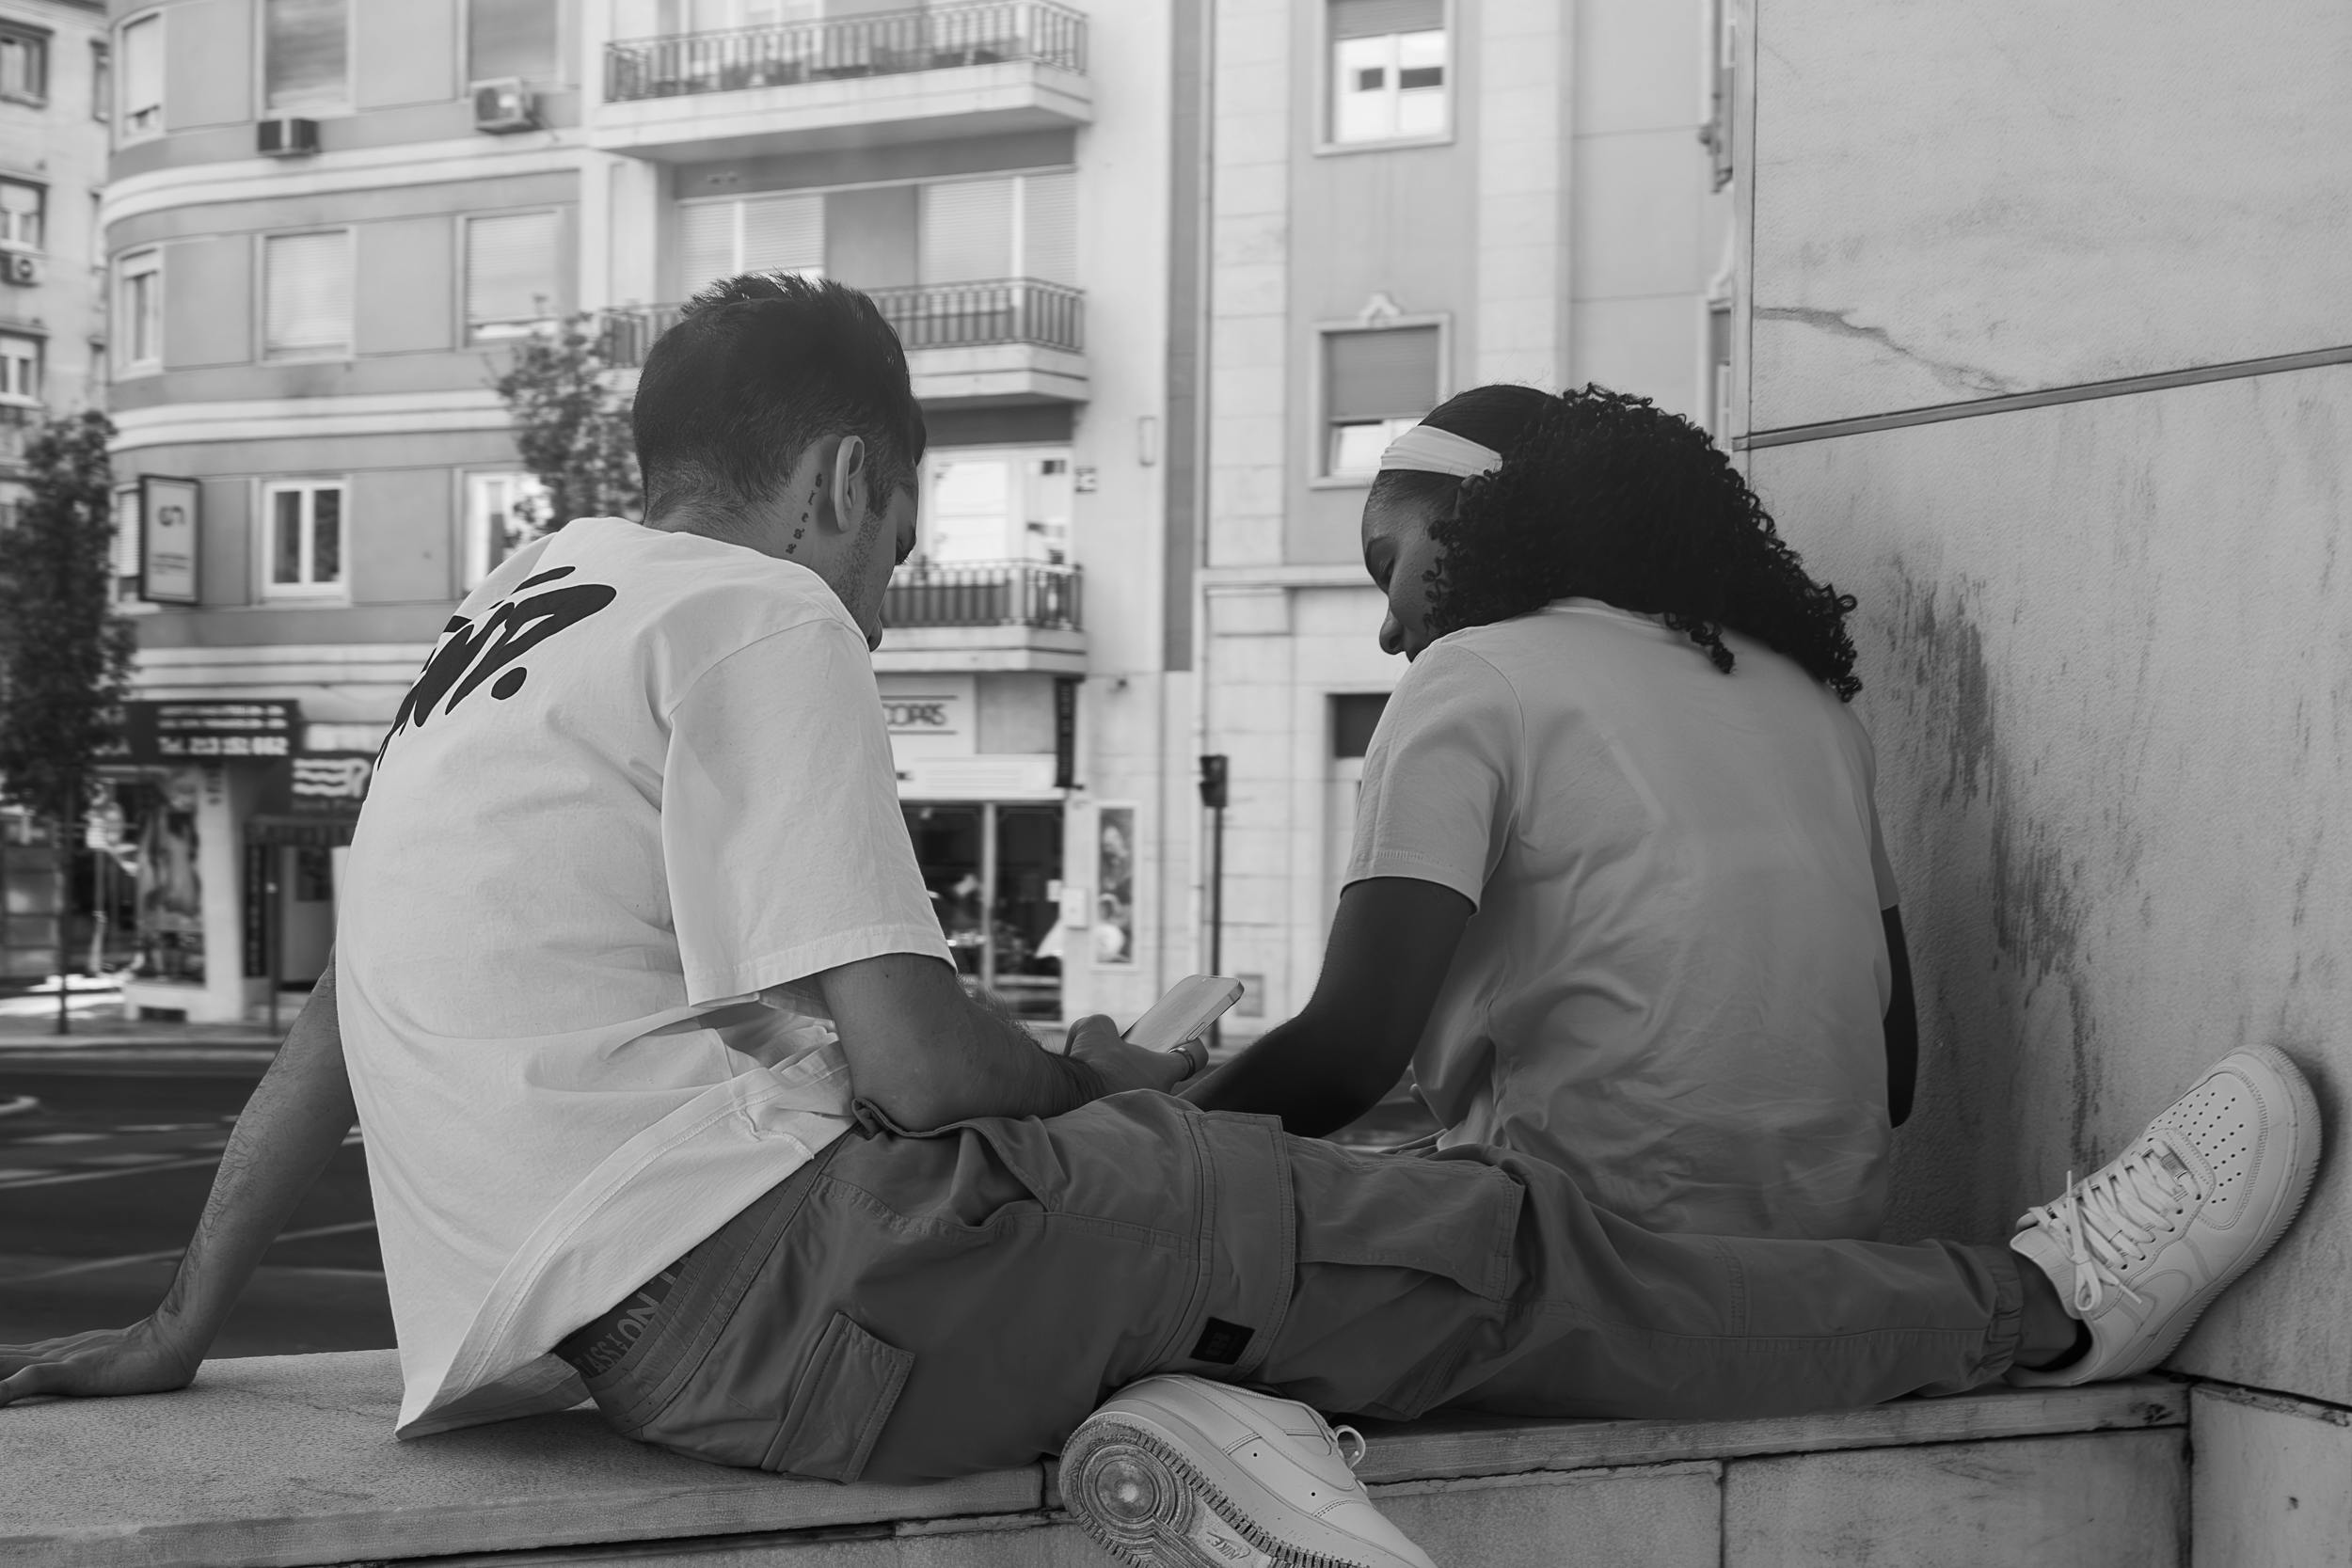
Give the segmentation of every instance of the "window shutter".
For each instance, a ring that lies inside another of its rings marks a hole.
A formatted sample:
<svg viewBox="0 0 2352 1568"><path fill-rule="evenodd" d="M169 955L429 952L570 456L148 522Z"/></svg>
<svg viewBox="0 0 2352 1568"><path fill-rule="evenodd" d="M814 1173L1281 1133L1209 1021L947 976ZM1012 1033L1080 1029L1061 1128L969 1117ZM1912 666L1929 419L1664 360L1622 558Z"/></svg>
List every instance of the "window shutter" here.
<svg viewBox="0 0 2352 1568"><path fill-rule="evenodd" d="M471 0L469 8L469 77L475 81L509 77L546 82L558 76L558 20L555 0Z"/></svg>
<svg viewBox="0 0 2352 1568"><path fill-rule="evenodd" d="M267 103L274 110L340 106L346 102L348 0L267 0L265 62Z"/></svg>
<svg viewBox="0 0 2352 1568"><path fill-rule="evenodd" d="M742 271L822 272L825 261L824 202L822 196L787 196L747 198L741 203Z"/></svg>
<svg viewBox="0 0 2352 1568"><path fill-rule="evenodd" d="M545 212L472 218L467 225L466 311L469 327L552 317L556 311L557 214Z"/></svg>
<svg viewBox="0 0 2352 1568"><path fill-rule="evenodd" d="M1327 415L1333 421L1418 417L1429 411L1438 400L1438 329L1431 326L1332 333L1327 338Z"/></svg>
<svg viewBox="0 0 2352 1568"><path fill-rule="evenodd" d="M678 208L679 273L680 293L691 296L713 280L733 276L739 269L736 261L736 235L739 203L727 200L691 203Z"/></svg>
<svg viewBox="0 0 2352 1568"><path fill-rule="evenodd" d="M1077 280L1075 262L1075 173L1060 172L1024 177L1022 274L1044 281L1074 286Z"/></svg>
<svg viewBox="0 0 2352 1568"><path fill-rule="evenodd" d="M123 29L124 109L133 116L161 107L163 96L162 15L154 15L135 22Z"/></svg>
<svg viewBox="0 0 2352 1568"><path fill-rule="evenodd" d="M1401 34L1439 29L1443 26L1443 0L1330 0L1330 35L1333 40Z"/></svg>
<svg viewBox="0 0 2352 1568"><path fill-rule="evenodd" d="M340 231L272 237L265 242L265 347L273 354L346 351L351 331L352 286L348 233Z"/></svg>
<svg viewBox="0 0 2352 1568"><path fill-rule="evenodd" d="M1013 202L1011 179L946 182L921 187L918 278L924 285L1003 279L1011 270Z"/></svg>

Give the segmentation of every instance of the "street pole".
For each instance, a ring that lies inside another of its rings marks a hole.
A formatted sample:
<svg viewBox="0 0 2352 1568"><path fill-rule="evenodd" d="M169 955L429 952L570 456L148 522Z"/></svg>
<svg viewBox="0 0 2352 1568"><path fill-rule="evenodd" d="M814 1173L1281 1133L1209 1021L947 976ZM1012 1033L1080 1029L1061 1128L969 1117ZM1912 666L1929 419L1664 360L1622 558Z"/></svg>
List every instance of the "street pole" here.
<svg viewBox="0 0 2352 1568"><path fill-rule="evenodd" d="M1224 816L1229 796L1229 757L1224 754L1208 754L1200 757L1200 787L1202 802L1212 813L1211 859L1209 880L1209 974L1222 974L1222 888ZM1221 1044L1221 1025L1213 1022L1208 1037L1212 1052Z"/></svg>

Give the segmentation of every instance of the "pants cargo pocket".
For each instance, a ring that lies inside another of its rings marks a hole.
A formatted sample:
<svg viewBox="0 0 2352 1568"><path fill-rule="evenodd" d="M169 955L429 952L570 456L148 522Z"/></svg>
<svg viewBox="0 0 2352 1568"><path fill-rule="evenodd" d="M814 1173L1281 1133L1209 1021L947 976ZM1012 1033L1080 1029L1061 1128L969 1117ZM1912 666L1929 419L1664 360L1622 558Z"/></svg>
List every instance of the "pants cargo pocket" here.
<svg viewBox="0 0 2352 1568"><path fill-rule="evenodd" d="M761 1462L762 1469L843 1482L858 1480L901 1391L915 1356L886 1344L842 1313L834 1313L793 1390L785 1416Z"/></svg>

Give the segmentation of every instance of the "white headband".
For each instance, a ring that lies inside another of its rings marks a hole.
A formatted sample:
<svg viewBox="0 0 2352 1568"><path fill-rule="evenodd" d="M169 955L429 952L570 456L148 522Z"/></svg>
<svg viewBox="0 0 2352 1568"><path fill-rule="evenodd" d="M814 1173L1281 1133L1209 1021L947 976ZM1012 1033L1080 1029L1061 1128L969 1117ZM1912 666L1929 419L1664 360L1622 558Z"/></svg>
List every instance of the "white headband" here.
<svg viewBox="0 0 2352 1568"><path fill-rule="evenodd" d="M1503 464L1500 452L1462 436L1422 422L1411 427L1395 438L1385 450L1377 465L1380 471L1405 470L1433 473L1467 479L1494 472Z"/></svg>

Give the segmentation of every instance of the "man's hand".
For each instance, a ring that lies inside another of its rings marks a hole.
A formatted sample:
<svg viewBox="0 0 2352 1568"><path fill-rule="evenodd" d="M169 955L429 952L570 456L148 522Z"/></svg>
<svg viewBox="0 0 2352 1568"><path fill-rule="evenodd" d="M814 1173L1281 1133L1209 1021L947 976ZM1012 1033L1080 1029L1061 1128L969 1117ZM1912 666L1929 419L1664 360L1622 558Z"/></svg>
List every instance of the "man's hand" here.
<svg viewBox="0 0 2352 1568"><path fill-rule="evenodd" d="M1105 1094L1142 1088L1170 1092L1195 1070L1196 1057L1178 1051L1153 1049L1132 1044L1121 1036L1117 1025L1105 1015L1091 1015L1080 1018L1070 1026L1066 1054L1092 1069L1102 1079Z"/></svg>
<svg viewBox="0 0 2352 1568"><path fill-rule="evenodd" d="M25 1346L0 1347L0 1407L37 1395L92 1397L144 1394L176 1390L189 1385L202 1357L202 1347L183 1344L151 1317L125 1328L85 1332Z"/></svg>

